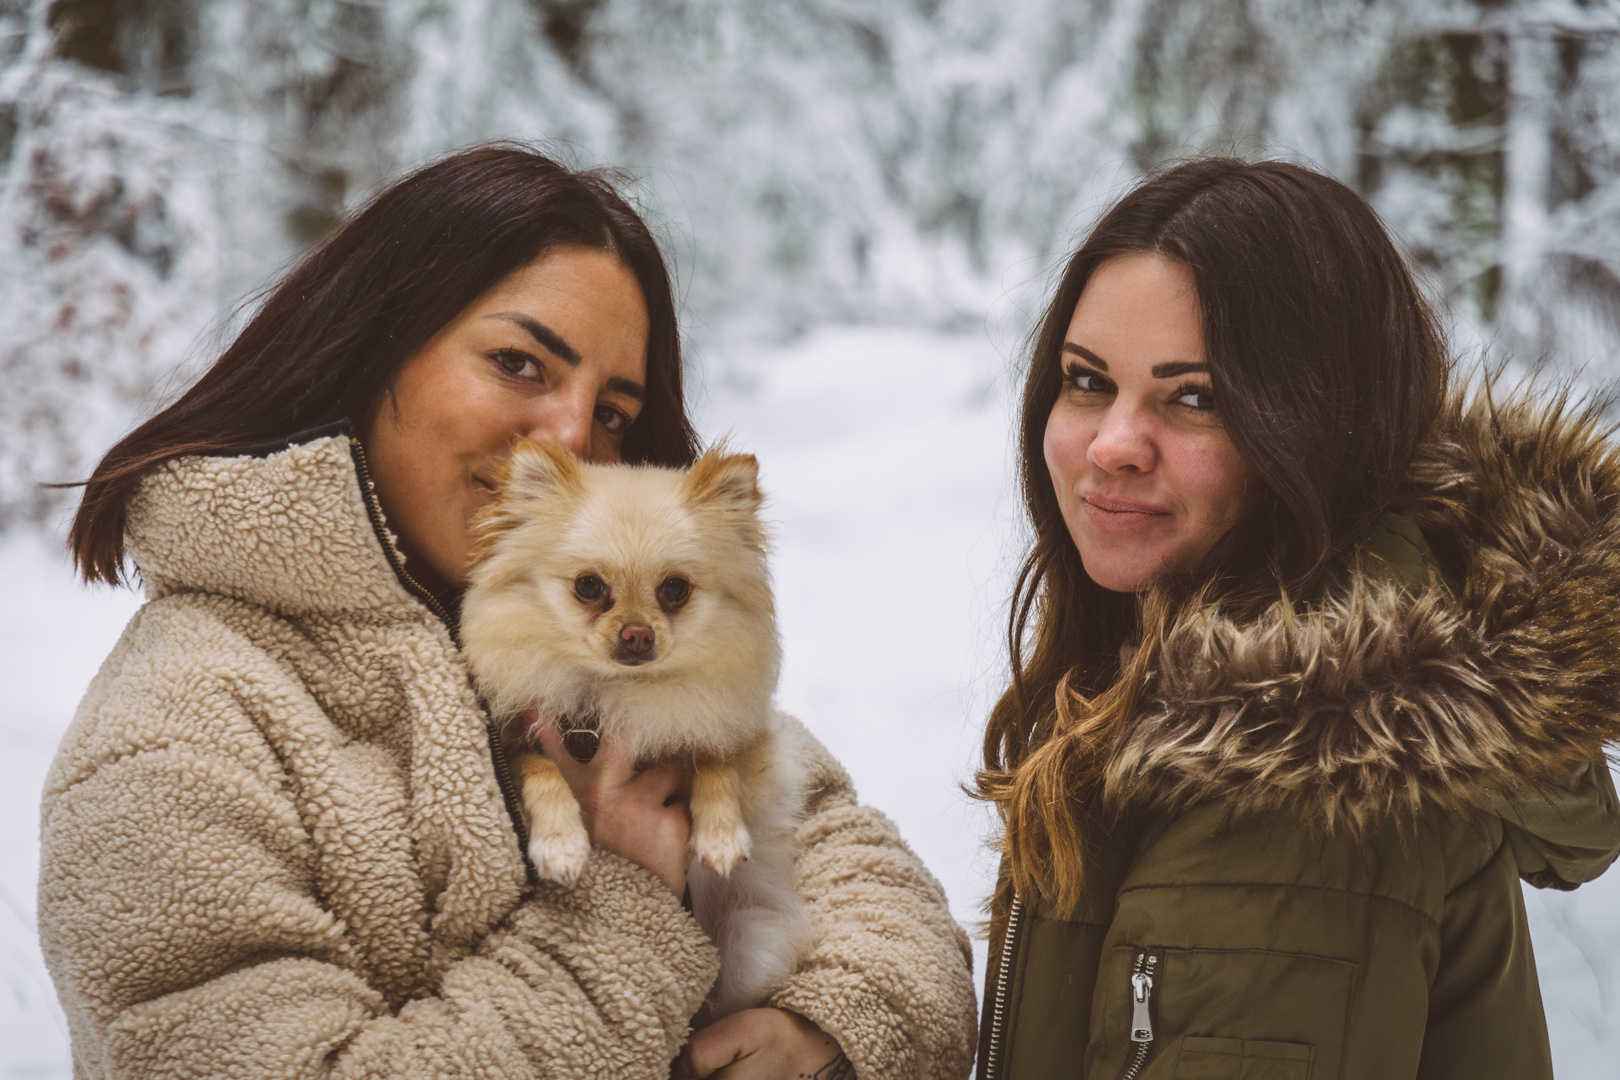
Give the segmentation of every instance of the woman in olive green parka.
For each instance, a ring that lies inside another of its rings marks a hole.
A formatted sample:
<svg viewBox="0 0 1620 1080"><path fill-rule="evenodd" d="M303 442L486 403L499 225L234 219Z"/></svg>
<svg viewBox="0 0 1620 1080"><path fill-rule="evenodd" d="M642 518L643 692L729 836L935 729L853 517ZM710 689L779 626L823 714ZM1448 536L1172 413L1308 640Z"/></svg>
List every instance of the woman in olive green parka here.
<svg viewBox="0 0 1620 1080"><path fill-rule="evenodd" d="M1151 178L1105 215L1070 262L1035 342L1023 408L1023 485L1036 536L1012 615L1015 680L990 718L980 793L997 802L1006 828L1004 870L995 900L977 1076L985 1080L1215 1078L1347 1080L1552 1076L1546 1030L1519 882L1570 889L1602 872L1620 849L1620 814L1603 748L1620 738L1620 467L1592 408L1514 398L1488 386L1454 394L1437 324L1373 212L1345 186L1298 166L1209 159Z"/></svg>

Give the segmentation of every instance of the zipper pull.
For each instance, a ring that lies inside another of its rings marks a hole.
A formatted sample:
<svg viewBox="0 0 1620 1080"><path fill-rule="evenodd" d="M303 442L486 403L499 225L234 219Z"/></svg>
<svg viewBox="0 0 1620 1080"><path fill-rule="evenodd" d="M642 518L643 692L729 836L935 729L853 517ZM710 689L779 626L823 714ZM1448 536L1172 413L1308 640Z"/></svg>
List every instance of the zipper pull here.
<svg viewBox="0 0 1620 1080"><path fill-rule="evenodd" d="M1131 977L1133 1006L1130 1041L1137 1043L1151 1043L1154 1039L1150 1009L1154 972L1158 958L1156 954L1139 954L1133 967L1133 973Z"/></svg>

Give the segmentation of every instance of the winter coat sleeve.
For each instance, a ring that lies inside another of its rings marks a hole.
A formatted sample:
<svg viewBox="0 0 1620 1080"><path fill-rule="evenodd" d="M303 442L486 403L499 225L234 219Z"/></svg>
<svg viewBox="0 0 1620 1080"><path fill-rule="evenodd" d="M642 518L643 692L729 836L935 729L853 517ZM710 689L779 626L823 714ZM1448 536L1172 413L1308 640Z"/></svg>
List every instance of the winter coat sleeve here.
<svg viewBox="0 0 1620 1080"><path fill-rule="evenodd" d="M812 794L807 818L799 833L799 889L809 902L819 941L800 969L769 1003L802 1014L836 1039L862 1080L941 1080L967 1077L972 1061L976 1023L970 946L963 928L951 917L944 892L884 814L859 804L849 774L810 736L800 729L811 764Z"/></svg>
<svg viewBox="0 0 1620 1080"><path fill-rule="evenodd" d="M72 1028L77 1075L117 1077L425 1077L429 1076L663 1078L717 969L717 955L696 923L650 873L599 850L572 891L541 885L481 939L454 950L387 949L386 933L357 933L332 913L331 889L373 890L368 903L345 898L348 912L380 912L402 902L417 904L423 926L442 908L389 882L322 873L321 862L344 857L288 793L288 773L249 712L274 705L270 691L253 698L193 665L178 665L169 706L149 695L101 693L95 723L74 724L50 781L43 814L39 934ZM424 988L391 1000L378 988L390 981ZM380 817L398 808L361 804L347 812ZM109 665L152 665L124 648ZM140 724L110 716L119 709L139 711ZM411 841L377 828L378 844ZM415 964L423 971L406 977L389 966Z"/></svg>
<svg viewBox="0 0 1620 1080"><path fill-rule="evenodd" d="M1471 1080L1478 1077L1551 1075L1546 1066L1551 1052L1534 964L1513 845L1505 839L1494 855L1479 869L1449 890L1439 924L1439 962L1429 989L1427 1022L1417 1080Z"/></svg>

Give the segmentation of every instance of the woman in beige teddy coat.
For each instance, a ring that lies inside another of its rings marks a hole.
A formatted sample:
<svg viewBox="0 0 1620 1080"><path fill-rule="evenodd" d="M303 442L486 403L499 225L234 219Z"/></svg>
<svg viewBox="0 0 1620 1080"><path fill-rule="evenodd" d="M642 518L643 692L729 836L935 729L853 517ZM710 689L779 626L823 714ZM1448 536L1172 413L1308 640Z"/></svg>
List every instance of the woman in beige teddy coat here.
<svg viewBox="0 0 1620 1080"><path fill-rule="evenodd" d="M683 408L679 343L667 270L647 228L600 175L572 171L522 148L486 147L453 156L396 183L278 284L242 333L192 390L111 450L88 485L71 540L86 577L118 582L131 558L149 598L92 684L58 753L44 794L39 916L42 945L70 1024L77 1077L640 1077L782 1077L963 1078L975 1032L967 945L940 888L882 815L858 804L845 771L818 746L798 871L820 942L772 1001L688 1035L717 968L716 952L682 902L689 825L679 764L637 769L610 747L570 775L599 851L572 889L531 881L509 771L459 656L456 609L468 555L467 518L492 495L493 467L516 435L551 437L587 460L690 464L697 446Z"/></svg>

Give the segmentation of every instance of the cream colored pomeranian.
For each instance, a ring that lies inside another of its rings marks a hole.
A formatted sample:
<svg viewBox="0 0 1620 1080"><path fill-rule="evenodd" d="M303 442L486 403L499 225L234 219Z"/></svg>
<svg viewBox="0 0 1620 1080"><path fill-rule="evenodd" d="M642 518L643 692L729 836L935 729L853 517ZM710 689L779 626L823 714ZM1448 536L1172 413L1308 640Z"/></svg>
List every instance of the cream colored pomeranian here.
<svg viewBox="0 0 1620 1080"><path fill-rule="evenodd" d="M808 911L794 888L794 833L803 815L807 781L795 730L772 706L781 657L766 559L755 458L710 451L687 472L655 467L582 464L560 446L522 440L514 449L495 502L477 520L478 554L462 609L464 650L480 691L497 717L514 718L534 708L540 724L558 727L571 754L586 761L599 738L623 745L639 760L688 755L693 767L690 883L694 912L721 952L721 974L709 1000L716 1016L757 1004L789 976L814 937ZM591 851L577 803L553 761L535 752L537 732L512 719L508 725L530 831L529 855L540 877L569 885L578 878Z"/></svg>

